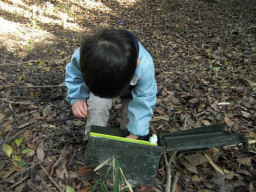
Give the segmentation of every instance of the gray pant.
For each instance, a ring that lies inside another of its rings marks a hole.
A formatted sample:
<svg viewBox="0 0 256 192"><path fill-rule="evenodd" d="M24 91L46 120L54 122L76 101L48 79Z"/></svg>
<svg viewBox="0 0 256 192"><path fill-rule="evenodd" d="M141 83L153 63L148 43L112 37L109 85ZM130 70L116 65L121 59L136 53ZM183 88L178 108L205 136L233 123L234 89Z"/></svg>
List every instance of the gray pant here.
<svg viewBox="0 0 256 192"><path fill-rule="evenodd" d="M109 116L109 110L111 109L112 105L112 99L102 98L98 97L91 93L90 94L89 98L87 101L88 112L87 119L87 123L85 127L85 135L88 136L90 131L90 127L93 125L106 127L108 122ZM122 102L122 106L121 111L122 109L121 116L120 129L125 130L128 122L128 105L131 99L122 99L121 102Z"/></svg>

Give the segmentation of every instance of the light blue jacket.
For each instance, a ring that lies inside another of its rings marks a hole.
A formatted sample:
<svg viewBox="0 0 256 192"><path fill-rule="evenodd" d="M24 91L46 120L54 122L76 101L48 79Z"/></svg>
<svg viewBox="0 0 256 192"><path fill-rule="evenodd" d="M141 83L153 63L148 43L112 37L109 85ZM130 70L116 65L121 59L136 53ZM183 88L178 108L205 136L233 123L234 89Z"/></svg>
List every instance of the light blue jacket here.
<svg viewBox="0 0 256 192"><path fill-rule="evenodd" d="M132 85L136 85L132 92L131 91L133 99L132 99L128 106L128 116L129 122L127 128L129 132L135 135L143 136L149 134L149 123L152 118L153 112L156 102L157 86L155 78L153 59L143 46L139 42L139 55L140 63L137 67L134 76L130 83ZM80 69L79 61L80 55L80 47L72 54L71 62L66 65L65 81L68 91L66 100L72 105L76 101L80 100L84 100L89 97L90 92L82 79L82 75Z"/></svg>

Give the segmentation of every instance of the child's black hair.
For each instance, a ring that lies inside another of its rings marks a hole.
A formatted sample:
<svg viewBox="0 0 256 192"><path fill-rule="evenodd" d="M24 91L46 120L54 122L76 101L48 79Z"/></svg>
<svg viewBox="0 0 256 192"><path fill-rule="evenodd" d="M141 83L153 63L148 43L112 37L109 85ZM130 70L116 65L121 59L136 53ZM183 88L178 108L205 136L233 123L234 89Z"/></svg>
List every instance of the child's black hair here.
<svg viewBox="0 0 256 192"><path fill-rule="evenodd" d="M129 87L129 84L136 70L138 54L138 50L137 41L133 34L125 30L119 29L102 29L95 34L91 36L85 37L83 42L80 48L80 67L83 78L89 90L94 94L100 97L107 98L112 98L121 95L123 91Z"/></svg>

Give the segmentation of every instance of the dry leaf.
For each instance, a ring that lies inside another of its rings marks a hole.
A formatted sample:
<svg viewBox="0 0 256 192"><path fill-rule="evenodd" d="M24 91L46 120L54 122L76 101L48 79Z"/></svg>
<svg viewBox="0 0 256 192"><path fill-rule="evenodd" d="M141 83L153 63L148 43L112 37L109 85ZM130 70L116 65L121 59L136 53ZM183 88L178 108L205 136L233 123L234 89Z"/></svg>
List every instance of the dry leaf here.
<svg viewBox="0 0 256 192"><path fill-rule="evenodd" d="M12 131L12 126L13 125L9 124L5 126L4 130L5 132Z"/></svg>
<svg viewBox="0 0 256 192"><path fill-rule="evenodd" d="M195 182L200 182L201 181L201 177L200 179L197 175L195 175L192 177L192 181Z"/></svg>
<svg viewBox="0 0 256 192"><path fill-rule="evenodd" d="M240 169L240 170L237 171L237 173L246 175L247 176L252 177L252 175L249 171Z"/></svg>
<svg viewBox="0 0 256 192"><path fill-rule="evenodd" d="M26 185L26 183L25 182L21 184L15 188L14 192L23 192Z"/></svg>
<svg viewBox="0 0 256 192"><path fill-rule="evenodd" d="M236 161L240 164L244 165L251 166L251 158L250 157L246 157L244 158L236 159Z"/></svg>
<svg viewBox="0 0 256 192"><path fill-rule="evenodd" d="M227 126L231 127L233 124L230 119L226 116L225 116L224 120Z"/></svg>
<svg viewBox="0 0 256 192"><path fill-rule="evenodd" d="M92 188L91 186L87 187L86 187L78 191L79 192L90 192Z"/></svg>
<svg viewBox="0 0 256 192"><path fill-rule="evenodd" d="M81 167L77 172L78 176L80 177L88 175L94 172L94 168L96 168L91 166L87 166L85 167Z"/></svg>
<svg viewBox="0 0 256 192"><path fill-rule="evenodd" d="M190 162L193 166L197 166L203 164L208 161L206 157L204 155L197 153L194 154L185 156L184 156L188 162Z"/></svg>
<svg viewBox="0 0 256 192"><path fill-rule="evenodd" d="M45 154L43 148L44 147L38 147L37 150L37 156L40 161L43 161L44 159Z"/></svg>
<svg viewBox="0 0 256 192"><path fill-rule="evenodd" d="M13 152L13 150L11 146L5 143L4 142L2 149L9 158L10 158L10 157Z"/></svg>
<svg viewBox="0 0 256 192"><path fill-rule="evenodd" d="M207 126L211 125L211 123L207 120L202 120L202 123Z"/></svg>
<svg viewBox="0 0 256 192"><path fill-rule="evenodd" d="M78 177L78 173L73 171L68 171L68 179L74 179Z"/></svg>
<svg viewBox="0 0 256 192"><path fill-rule="evenodd" d="M9 175L10 175L15 171L13 170L3 170L3 168L0 172L0 178L4 179L9 177Z"/></svg>
<svg viewBox="0 0 256 192"><path fill-rule="evenodd" d="M5 114L1 113L0 114L0 122L2 122L4 120L5 116Z"/></svg>
<svg viewBox="0 0 256 192"><path fill-rule="evenodd" d="M56 175L61 179L69 178L68 177L68 172L65 166L63 165L59 167L56 171Z"/></svg>
<svg viewBox="0 0 256 192"><path fill-rule="evenodd" d="M52 113L52 109L51 105L46 105L48 106L44 107L43 112L43 117L46 117L51 115Z"/></svg>
<svg viewBox="0 0 256 192"><path fill-rule="evenodd" d="M193 165L184 158L183 157L180 161L181 164L189 171L193 173L198 174L198 172L196 166Z"/></svg>
<svg viewBox="0 0 256 192"><path fill-rule="evenodd" d="M253 182L250 182L249 187L249 192L255 192L255 189L252 183Z"/></svg>
<svg viewBox="0 0 256 192"><path fill-rule="evenodd" d="M23 133L23 137L27 137L32 135L33 132L31 130L27 130Z"/></svg>

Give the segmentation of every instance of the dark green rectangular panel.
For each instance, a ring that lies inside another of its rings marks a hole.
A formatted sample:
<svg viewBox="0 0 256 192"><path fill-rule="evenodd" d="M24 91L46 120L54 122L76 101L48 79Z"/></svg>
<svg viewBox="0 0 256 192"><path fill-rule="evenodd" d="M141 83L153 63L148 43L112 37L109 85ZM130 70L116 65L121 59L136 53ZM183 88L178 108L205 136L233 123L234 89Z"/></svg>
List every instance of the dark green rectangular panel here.
<svg viewBox="0 0 256 192"><path fill-rule="evenodd" d="M115 139L115 136L122 137L128 135L118 129L92 126L91 132L86 149L85 158L85 164L88 166L97 166L109 158L114 157L119 161L121 167L124 171L124 173L128 180L131 184L150 185L153 183L160 159L164 151L178 151L195 150L220 146L243 143L246 148L247 141L241 134L229 132L224 130L225 126L224 124L215 124L217 125L206 126L198 128L170 133L159 136L159 145L157 146L148 145L133 143L126 141L122 141ZM114 137L104 138L99 136L95 136L97 133L104 134L105 137L114 136ZM92 133L96 133L93 137Z"/></svg>
<svg viewBox="0 0 256 192"><path fill-rule="evenodd" d="M158 167L161 156L163 152L163 148L162 147L139 144L121 141L111 139L89 136L88 144L87 144L85 156L85 164L88 166L97 166L101 163L109 158L114 157L119 161L121 168L122 168L127 179L131 184L150 185L153 183ZM107 132L118 137L119 133L119 129L97 127L96 129L93 127L91 131L99 133L106 133L106 129L108 129Z"/></svg>
<svg viewBox="0 0 256 192"><path fill-rule="evenodd" d="M217 146L222 146L241 143L241 135L236 133L229 132L224 130L225 126L224 124L215 124L217 125L206 126L198 128L191 129L189 130L179 131L162 135L161 138L166 148L165 150L168 151L173 151L194 150L206 148L209 148Z"/></svg>

